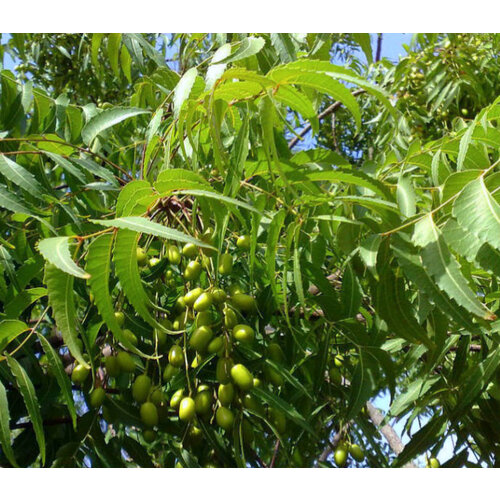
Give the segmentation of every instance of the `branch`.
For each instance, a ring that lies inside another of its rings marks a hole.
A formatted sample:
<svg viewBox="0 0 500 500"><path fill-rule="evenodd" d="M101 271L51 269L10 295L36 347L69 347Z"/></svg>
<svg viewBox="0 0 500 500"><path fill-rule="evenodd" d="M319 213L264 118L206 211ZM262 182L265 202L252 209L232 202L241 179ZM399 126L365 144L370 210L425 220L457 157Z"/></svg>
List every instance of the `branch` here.
<svg viewBox="0 0 500 500"><path fill-rule="evenodd" d="M376 62L380 61L381 57L382 43L383 38L383 34L381 33L379 33L377 39L377 45L375 61Z"/></svg>
<svg viewBox="0 0 500 500"><path fill-rule="evenodd" d="M310 131L312 127L310 123L299 132L297 136L292 139L288 144L289 149L293 148L298 142L306 134ZM321 113L318 116L318 121L333 113L342 105L342 102L336 101L328 107ZM353 97L366 93L365 89L359 89L351 93Z"/></svg>

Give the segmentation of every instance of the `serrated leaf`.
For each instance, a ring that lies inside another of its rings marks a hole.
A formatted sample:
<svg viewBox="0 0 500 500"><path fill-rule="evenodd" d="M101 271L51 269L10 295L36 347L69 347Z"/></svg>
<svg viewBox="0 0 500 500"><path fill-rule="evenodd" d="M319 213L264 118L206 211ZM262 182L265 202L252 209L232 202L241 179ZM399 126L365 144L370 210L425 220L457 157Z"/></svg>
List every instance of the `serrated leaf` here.
<svg viewBox="0 0 500 500"><path fill-rule="evenodd" d="M370 33L353 33L353 37L355 41L359 44L363 51L366 57L368 64L372 64L373 60Z"/></svg>
<svg viewBox="0 0 500 500"><path fill-rule="evenodd" d="M74 277L62 271L52 264L47 263L45 267L45 272L44 281L46 285L49 299L49 304L52 308L56 323L62 335L64 341L72 355L81 364L89 368L88 363L83 359L78 342L78 337L76 325L79 324L76 313L74 299Z"/></svg>
<svg viewBox="0 0 500 500"><path fill-rule="evenodd" d="M211 90L217 80L221 77L224 72L227 65L219 62L221 61L229 56L231 52L231 46L228 42L217 49L212 58L211 63L207 70L205 78L206 83L205 88L206 91Z"/></svg>
<svg viewBox="0 0 500 500"><path fill-rule="evenodd" d="M250 57L258 53L263 48L265 44L265 40L260 37L246 37L241 43L233 54L226 58L225 58L218 62L228 64L243 59Z"/></svg>
<svg viewBox="0 0 500 500"><path fill-rule="evenodd" d="M147 209L157 197L153 190L152 186L146 180L134 180L125 185L121 190L116 203L116 213L117 217L136 215L141 215L145 213Z"/></svg>
<svg viewBox="0 0 500 500"><path fill-rule="evenodd" d="M362 409L376 388L377 368L369 358L361 350L358 364L357 364L353 374L350 386L350 392L348 406L347 419L355 418Z"/></svg>
<svg viewBox="0 0 500 500"><path fill-rule="evenodd" d="M426 269L435 280L439 288L446 293L458 303L472 313L485 319L491 320L497 317L483 305L479 301L473 291L469 288L469 284L462 274L458 263L449 250L440 231L435 224L431 214L429 214L419 221L416 225L413 239L418 246L422 248L422 260Z"/></svg>
<svg viewBox="0 0 500 500"><path fill-rule="evenodd" d="M0 442L2 450L5 456L14 467L18 467L11 444L10 428L9 424L10 416L7 396L6 389L0 380Z"/></svg>
<svg viewBox="0 0 500 500"><path fill-rule="evenodd" d="M203 176L195 172L186 169L178 168L173 169L168 169L161 172L158 176L154 184L155 189L162 195L167 195L169 191L180 189L191 189L193 185L201 187L204 189L211 189L210 185Z"/></svg>
<svg viewBox="0 0 500 500"><path fill-rule="evenodd" d="M46 260L62 271L78 278L87 279L90 277L85 271L75 264L71 257L69 246L70 237L55 237L53 238L47 238L39 241L37 247L40 252Z"/></svg>
<svg viewBox="0 0 500 500"><path fill-rule="evenodd" d="M7 186L0 184L0 207L1 207L14 213L18 213L28 215L33 215L32 211L21 202L19 201L19 197L14 195L13 193L9 191Z"/></svg>
<svg viewBox="0 0 500 500"><path fill-rule="evenodd" d="M276 266L276 258L278 243L281 231L286 215L286 210L281 210L276 213L269 227L267 239L267 243L265 255L266 268L269 280L273 289L274 297L277 293L276 288L276 278L275 274Z"/></svg>
<svg viewBox="0 0 500 500"><path fill-rule="evenodd" d="M149 113L149 111L138 108L114 107L114 108L103 111L90 119L83 128L81 133L84 143L88 145L101 133L111 127L129 118L143 114Z"/></svg>
<svg viewBox="0 0 500 500"><path fill-rule="evenodd" d="M107 40L107 51L110 65L116 77L120 78L119 55L119 51L121 40L121 33L110 33Z"/></svg>
<svg viewBox="0 0 500 500"><path fill-rule="evenodd" d="M24 322L18 320L10 319L0 321L0 352L13 340L22 333L30 329L28 327Z"/></svg>
<svg viewBox="0 0 500 500"><path fill-rule="evenodd" d="M45 201L43 196L45 192L42 186L30 172L23 167L4 155L0 153L0 173L7 179L29 193L36 198Z"/></svg>
<svg viewBox="0 0 500 500"><path fill-rule="evenodd" d="M187 99L188 99L196 79L198 72L196 68L191 68L183 75L177 84L174 90L173 102L174 114L176 118L179 116L182 106Z"/></svg>
<svg viewBox="0 0 500 500"><path fill-rule="evenodd" d="M34 288L24 290L13 298L5 307L5 311L6 315L10 318L19 317L24 310L30 305L37 300L47 295L47 292L45 288L36 287ZM0 325L0 338L2 330Z"/></svg>
<svg viewBox="0 0 500 500"><path fill-rule="evenodd" d="M361 305L363 296L361 287L359 281L350 264L348 264L345 269L342 278L341 298L343 307L343 312L345 317L354 317L357 313Z"/></svg>
<svg viewBox="0 0 500 500"><path fill-rule="evenodd" d="M411 217L415 215L416 211L416 198L413 186L410 177L401 175L399 179L397 187L397 198L398 204L400 208L401 213L407 217Z"/></svg>
<svg viewBox="0 0 500 500"><path fill-rule="evenodd" d="M32 423L36 438L39 446L42 464L45 464L46 449L45 448L45 438L42 419L39 402L35 392L34 386L23 367L19 364L17 360L10 356L7 356L7 362L16 380L17 385L25 403L31 423Z"/></svg>
<svg viewBox="0 0 500 500"><path fill-rule="evenodd" d="M77 416L72 393L72 389L70 379L64 369L61 359L52 347L47 339L41 334L37 333L39 341L48 359L52 371L56 378L60 388L62 396L65 401L73 423L73 427L76 431L77 420Z"/></svg>

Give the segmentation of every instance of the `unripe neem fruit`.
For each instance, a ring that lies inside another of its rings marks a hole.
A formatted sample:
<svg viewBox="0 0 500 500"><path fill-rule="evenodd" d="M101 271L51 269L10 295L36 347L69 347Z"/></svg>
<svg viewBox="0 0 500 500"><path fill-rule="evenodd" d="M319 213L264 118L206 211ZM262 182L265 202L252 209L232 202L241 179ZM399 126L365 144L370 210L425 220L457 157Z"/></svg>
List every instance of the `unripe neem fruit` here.
<svg viewBox="0 0 500 500"><path fill-rule="evenodd" d="M244 312L253 312L256 308L256 304L255 299L251 296L246 294L240 293L236 293L238 294L233 295L231 301L234 307Z"/></svg>
<svg viewBox="0 0 500 500"><path fill-rule="evenodd" d="M195 320L195 325L198 327L205 326L209 326L214 323L214 319L210 311L202 311L197 314Z"/></svg>
<svg viewBox="0 0 500 500"><path fill-rule="evenodd" d="M231 297L237 294L244 294L245 292L245 290L241 284L237 283L233 283L229 286L228 290L229 294Z"/></svg>
<svg viewBox="0 0 500 500"><path fill-rule="evenodd" d="M284 379L282 375L276 370L273 367L267 366L264 367L264 372L266 377L270 383L277 387L281 387L284 383Z"/></svg>
<svg viewBox="0 0 500 500"><path fill-rule="evenodd" d="M184 330L186 326L186 317L185 313L180 313L174 320L172 326L174 331Z"/></svg>
<svg viewBox="0 0 500 500"><path fill-rule="evenodd" d="M179 407L180 403L184 397L184 390L181 388L176 391L172 396L170 400L170 406L175 409Z"/></svg>
<svg viewBox="0 0 500 500"><path fill-rule="evenodd" d="M207 326L201 326L194 331L191 336L189 340L189 345L194 349L199 352L204 351L211 340L213 336L213 332L211 328Z"/></svg>
<svg viewBox="0 0 500 500"><path fill-rule="evenodd" d="M169 245L167 248L167 253L166 251L167 258L171 264L178 265L181 261L181 253L180 253L178 248L174 245Z"/></svg>
<svg viewBox="0 0 500 500"><path fill-rule="evenodd" d="M230 275L233 269L233 258L231 254L225 253L220 256L218 269L219 273L223 275Z"/></svg>
<svg viewBox="0 0 500 500"><path fill-rule="evenodd" d="M151 257L148 261L148 266L151 268L155 266L156 266L161 263L161 259L160 259L156 257Z"/></svg>
<svg viewBox="0 0 500 500"><path fill-rule="evenodd" d="M345 362L344 356L339 354L335 356L334 361L335 366L339 368L343 366L344 360Z"/></svg>
<svg viewBox="0 0 500 500"><path fill-rule="evenodd" d="M116 356L108 356L110 357L106 357L104 362L107 375L114 378L119 376L121 371L120 366L118 360Z"/></svg>
<svg viewBox="0 0 500 500"><path fill-rule="evenodd" d="M178 312L184 312L187 306L185 299L182 295L181 298L180 296L176 301L175 306L175 310Z"/></svg>
<svg viewBox="0 0 500 500"><path fill-rule="evenodd" d="M147 400L151 386L151 379L146 375L139 375L135 380L132 386L132 395L135 400L139 403L143 403Z"/></svg>
<svg viewBox="0 0 500 500"><path fill-rule="evenodd" d="M281 347L278 343L274 342L272 342L268 345L267 349L267 353L270 359L275 362L278 363L283 363L285 360L285 356Z"/></svg>
<svg viewBox="0 0 500 500"><path fill-rule="evenodd" d="M235 364L231 369L231 377L234 383L241 389L245 391L250 390L253 386L253 377L250 371L242 364Z"/></svg>
<svg viewBox="0 0 500 500"><path fill-rule="evenodd" d="M433 457L431 457L428 462L427 468L438 468L440 467L440 463L437 458Z"/></svg>
<svg viewBox="0 0 500 500"><path fill-rule="evenodd" d="M146 442L149 443L153 442L156 438L156 432L155 432L152 430L148 429L143 431L143 437Z"/></svg>
<svg viewBox="0 0 500 500"><path fill-rule="evenodd" d="M184 354L183 349L178 345L176 344L171 347L169 352L168 359L170 364L175 367L179 367L183 366L185 361L184 358Z"/></svg>
<svg viewBox="0 0 500 500"><path fill-rule="evenodd" d="M193 308L195 311L199 312L203 312L210 308L213 302L212 296L210 292L204 292L198 297L194 303Z"/></svg>
<svg viewBox="0 0 500 500"><path fill-rule="evenodd" d="M222 384L226 384L231 382L231 369L234 364L233 360L229 358L220 358L217 363L216 368L216 377L218 382Z"/></svg>
<svg viewBox="0 0 500 500"><path fill-rule="evenodd" d="M234 387L232 383L226 384L220 384L218 390L218 399L222 406L228 406L233 402L235 392Z"/></svg>
<svg viewBox="0 0 500 500"><path fill-rule="evenodd" d="M135 363L132 357L128 353L124 351L120 351L117 355L116 357L120 370L124 372L129 373L133 372L135 369Z"/></svg>
<svg viewBox="0 0 500 500"><path fill-rule="evenodd" d="M176 367L169 363L166 367L163 373L163 379L165 382L169 382L172 378L180 372L180 368Z"/></svg>
<svg viewBox="0 0 500 500"><path fill-rule="evenodd" d="M219 426L227 431L231 430L233 426L234 420L234 416L231 410L225 407L219 407L216 412L216 421Z"/></svg>
<svg viewBox="0 0 500 500"><path fill-rule="evenodd" d="M227 329L231 329L235 327L238 322L238 319L236 314L235 311L230 308L226 306L223 311L224 319L224 324Z"/></svg>
<svg viewBox="0 0 500 500"><path fill-rule="evenodd" d="M186 280L190 281L194 281L198 279L200 275L202 270L202 266L201 265L197 260L193 260L188 263L184 271L183 275Z"/></svg>
<svg viewBox="0 0 500 500"><path fill-rule="evenodd" d="M342 445L337 446L337 447L334 453L334 458L335 464L339 467L344 467L347 461L348 455L347 456L347 451L344 445L340 444Z"/></svg>
<svg viewBox="0 0 500 500"><path fill-rule="evenodd" d="M349 453L356 462L361 462L364 460L365 456L363 451L359 445L355 444L351 444L349 447Z"/></svg>
<svg viewBox="0 0 500 500"><path fill-rule="evenodd" d="M184 296L184 302L187 306L192 307L198 298L202 295L203 291L203 289L199 287L197 287L187 292Z"/></svg>
<svg viewBox="0 0 500 500"><path fill-rule="evenodd" d="M186 397L181 400L179 407L179 416L180 420L185 421L190 421L194 418L195 414L195 404L194 400L190 397Z"/></svg>
<svg viewBox="0 0 500 500"><path fill-rule="evenodd" d="M220 353L223 351L224 347L224 338L221 336L219 336L214 338L214 339L210 341L207 347L207 352L210 354Z"/></svg>
<svg viewBox="0 0 500 500"><path fill-rule="evenodd" d="M211 411L212 401L212 394L210 390L205 390L198 393L194 398L195 408L195 412L200 415L207 415Z"/></svg>
<svg viewBox="0 0 500 500"><path fill-rule="evenodd" d="M250 326L243 324L237 324L233 329L233 337L237 340L241 342L248 343L253 343L255 335L253 330Z"/></svg>
<svg viewBox="0 0 500 500"><path fill-rule="evenodd" d="M93 408L99 408L103 403L106 397L106 393L104 389L102 387L98 387L93 390L90 396L90 406Z"/></svg>
<svg viewBox="0 0 500 500"><path fill-rule="evenodd" d="M160 388L157 388L151 392L150 399L150 400L156 407L160 406L166 402L165 396Z"/></svg>
<svg viewBox="0 0 500 500"><path fill-rule="evenodd" d="M260 402L251 394L247 393L242 398L242 403L244 407L250 410L259 415L262 415L264 412L264 408Z"/></svg>
<svg viewBox="0 0 500 500"><path fill-rule="evenodd" d="M222 289L220 288L216 288L212 290L212 298L214 303L217 304L221 304L226 301L227 296L226 292Z"/></svg>
<svg viewBox="0 0 500 500"><path fill-rule="evenodd" d="M123 332L125 336L133 346L137 346L138 344L138 339L136 335L129 329L124 329Z"/></svg>
<svg viewBox="0 0 500 500"><path fill-rule="evenodd" d="M125 319L124 313L121 311L116 311L114 314L116 320L120 328L124 325Z"/></svg>
<svg viewBox="0 0 500 500"><path fill-rule="evenodd" d="M182 251L182 255L188 258L195 258L198 252L198 249L196 245L192 243L187 243L183 246Z"/></svg>
<svg viewBox="0 0 500 500"><path fill-rule="evenodd" d="M153 403L149 402L144 402L140 408L140 412L141 420L145 426L149 427L153 427L157 425L159 420L157 408Z"/></svg>
<svg viewBox="0 0 500 500"><path fill-rule="evenodd" d="M75 384L79 385L83 384L89 375L90 373L90 369L85 367L84 365L78 364L73 368L71 379Z"/></svg>
<svg viewBox="0 0 500 500"><path fill-rule="evenodd" d="M251 239L249 235L241 235L237 238L236 245L237 247L242 250L249 250L251 246Z"/></svg>
<svg viewBox="0 0 500 500"><path fill-rule="evenodd" d="M144 266L146 263L148 259L148 257L146 251L141 247L137 247L136 253L137 257L137 262L139 266Z"/></svg>

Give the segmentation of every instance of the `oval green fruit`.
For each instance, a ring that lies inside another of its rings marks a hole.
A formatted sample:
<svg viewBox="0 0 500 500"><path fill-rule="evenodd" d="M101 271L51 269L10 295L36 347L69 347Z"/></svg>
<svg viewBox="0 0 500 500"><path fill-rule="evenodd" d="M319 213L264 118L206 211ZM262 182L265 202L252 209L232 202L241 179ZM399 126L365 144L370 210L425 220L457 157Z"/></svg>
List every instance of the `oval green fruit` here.
<svg viewBox="0 0 500 500"><path fill-rule="evenodd" d="M177 265L180 263L181 259L181 254L177 246L173 245L169 245L167 249L167 258L171 264Z"/></svg>
<svg viewBox="0 0 500 500"><path fill-rule="evenodd" d="M269 366L265 366L264 368L264 372L267 380L273 385L277 387L281 387L284 383L284 379L282 375L275 369L274 368Z"/></svg>
<svg viewBox="0 0 500 500"><path fill-rule="evenodd" d="M194 281L198 279L200 275L202 270L202 266L201 265L197 260L191 260L187 265L184 271L183 275L186 280L190 281Z"/></svg>
<svg viewBox="0 0 500 500"><path fill-rule="evenodd" d="M255 335L253 329L249 325L241 324L237 324L233 329L233 337L237 340L241 342L248 343L253 343Z"/></svg>
<svg viewBox="0 0 500 500"><path fill-rule="evenodd" d="M98 408L103 404L106 397L106 393L105 391L102 387L98 387L93 390L90 396L90 406L93 408Z"/></svg>
<svg viewBox="0 0 500 500"><path fill-rule="evenodd" d="M170 400L170 406L175 409L179 407L180 403L184 397L184 390L181 388L176 391L172 396Z"/></svg>
<svg viewBox="0 0 500 500"><path fill-rule="evenodd" d="M124 329L123 332L125 336L133 346L137 346L138 344L138 339L136 335L129 329Z"/></svg>
<svg viewBox="0 0 500 500"><path fill-rule="evenodd" d="M224 275L228 275L232 273L233 267L233 258L231 254L225 253L220 256L218 270L220 274Z"/></svg>
<svg viewBox="0 0 500 500"><path fill-rule="evenodd" d="M251 239L249 235L241 235L237 238L236 243L236 245L239 249L244 250L249 250L251 246Z"/></svg>
<svg viewBox="0 0 500 500"><path fill-rule="evenodd" d="M285 356L281 347L278 343L274 342L272 342L268 345L267 349L267 353L270 359L276 363L278 363L283 364L285 360Z"/></svg>
<svg viewBox="0 0 500 500"><path fill-rule="evenodd" d="M164 404L166 400L161 388L157 388L151 392L150 399L150 401L158 407Z"/></svg>
<svg viewBox="0 0 500 500"><path fill-rule="evenodd" d="M120 366L118 360L116 356L107 356L104 361L106 372L109 377L115 378L119 376L121 371Z"/></svg>
<svg viewBox="0 0 500 500"><path fill-rule="evenodd" d="M123 312L121 311L116 311L114 314L116 320L120 328L124 325L125 320L125 316Z"/></svg>
<svg viewBox="0 0 500 500"><path fill-rule="evenodd" d="M224 348L224 337L222 336L218 336L211 340L207 347L207 351L209 354L222 353L222 352Z"/></svg>
<svg viewBox="0 0 500 500"><path fill-rule="evenodd" d="M194 349L199 352L203 352L213 337L213 332L211 328L207 326L201 326L194 331L191 336L189 342L190 347Z"/></svg>
<svg viewBox="0 0 500 500"><path fill-rule="evenodd" d="M256 308L256 304L255 300L252 296L242 293L238 293L232 296L232 304L239 310L245 312L253 312Z"/></svg>
<svg viewBox="0 0 500 500"><path fill-rule="evenodd" d="M236 314L234 310L229 307L225 306L223 311L224 319L224 324L227 329L230 330L235 327L238 322L238 319Z"/></svg>
<svg viewBox="0 0 500 500"><path fill-rule="evenodd" d="M344 467L346 463L348 458L346 449L342 446L338 446L335 451L334 454L334 458L335 464L339 467Z"/></svg>
<svg viewBox="0 0 500 500"><path fill-rule="evenodd" d="M145 442L149 443L153 442L156 438L156 432L155 432L152 430L148 429L143 431L143 437L145 441Z"/></svg>
<svg viewBox="0 0 500 500"><path fill-rule="evenodd" d="M170 349L168 357L169 362L172 366L176 367L180 367L184 365L185 361L184 356L184 351L179 345L175 344Z"/></svg>
<svg viewBox="0 0 500 500"><path fill-rule="evenodd" d="M434 457L431 457L428 462L428 468L438 468L440 467L440 463L438 459Z"/></svg>
<svg viewBox="0 0 500 500"><path fill-rule="evenodd" d="M192 243L187 243L183 246L182 251L182 255L188 258L195 258L198 253L198 249L196 245Z"/></svg>
<svg viewBox="0 0 500 500"><path fill-rule="evenodd" d="M210 292L204 292L197 298L195 302L194 301L193 309L198 312L203 312L210 308L212 305L213 301L212 296Z"/></svg>
<svg viewBox="0 0 500 500"><path fill-rule="evenodd" d="M179 416L180 420L185 421L189 421L193 419L195 415L195 404L194 400L190 397L186 397L181 400L179 407Z"/></svg>
<svg viewBox="0 0 500 500"><path fill-rule="evenodd" d="M152 402L146 402L141 405L140 410L140 414L141 420L145 426L149 427L153 427L157 425L159 420L157 408Z"/></svg>
<svg viewBox="0 0 500 500"><path fill-rule="evenodd" d="M148 266L151 268L155 266L156 266L161 263L161 259L160 259L156 257L151 257L148 261Z"/></svg>
<svg viewBox="0 0 500 500"><path fill-rule="evenodd" d="M242 364L235 364L231 369L231 377L235 384L241 389L245 391L250 390L253 386L253 377L250 371Z"/></svg>
<svg viewBox="0 0 500 500"><path fill-rule="evenodd" d="M196 301L200 296L203 292L203 288L197 287L187 292L184 296L184 302L187 306L192 307Z"/></svg>
<svg viewBox="0 0 500 500"><path fill-rule="evenodd" d="M219 407L216 412L216 421L219 426L227 431L231 430L233 426L234 420L234 416L231 410L225 407Z"/></svg>
<svg viewBox="0 0 500 500"><path fill-rule="evenodd" d="M148 397L151 387L151 379L146 375L139 375L135 380L132 386L132 395L135 401L142 403L146 401Z"/></svg>
<svg viewBox="0 0 500 500"><path fill-rule="evenodd" d="M71 376L71 380L76 384L79 385L83 384L89 375L90 373L90 369L85 367L86 366L77 363L73 369Z"/></svg>
<svg viewBox="0 0 500 500"><path fill-rule="evenodd" d="M344 356L339 354L334 357L334 362L335 366L339 368L343 366L344 362L345 361Z"/></svg>
<svg viewBox="0 0 500 500"><path fill-rule="evenodd" d="M216 368L216 377L218 382L222 384L228 384L231 380L231 370L234 364L232 359L228 358L220 358L217 363Z"/></svg>
<svg viewBox="0 0 500 500"><path fill-rule="evenodd" d="M227 296L226 292L222 289L220 288L216 288L212 290L212 298L214 303L216 304L220 304L224 303L227 297Z"/></svg>
<svg viewBox="0 0 500 500"><path fill-rule="evenodd" d="M269 418L271 422L277 430L279 434L283 434L286 430L286 418L283 412L274 408L269 408L268 415L269 413Z"/></svg>
<svg viewBox="0 0 500 500"><path fill-rule="evenodd" d="M176 301L175 306L175 310L180 313L180 312L184 312L187 306L184 296L180 296Z"/></svg>
<svg viewBox="0 0 500 500"><path fill-rule="evenodd" d="M141 247L137 247L136 252L138 266L144 266L146 263L148 259L148 257L146 251Z"/></svg>
<svg viewBox="0 0 500 500"><path fill-rule="evenodd" d="M184 313L180 313L174 320L172 324L172 325L174 331L184 330L186 326L186 314Z"/></svg>
<svg viewBox="0 0 500 500"><path fill-rule="evenodd" d="M363 451L359 445L355 444L351 444L349 447L349 453L356 462L361 462L365 459L365 455Z"/></svg>
<svg viewBox="0 0 500 500"><path fill-rule="evenodd" d="M214 319L211 312L209 311L202 311L197 314L195 319L195 323L196 327L206 326L210 326L214 323Z"/></svg>
<svg viewBox="0 0 500 500"><path fill-rule="evenodd" d="M210 390L205 390L196 394L194 399L195 407L195 412L200 415L206 415L211 412L212 400L212 394Z"/></svg>
<svg viewBox="0 0 500 500"><path fill-rule="evenodd" d="M172 378L180 372L180 371L179 367L176 367L169 363L166 367L163 373L163 379L165 382L169 382Z"/></svg>
<svg viewBox="0 0 500 500"><path fill-rule="evenodd" d="M237 294L244 294L245 292L245 290L241 284L237 283L233 283L229 286L228 290L229 294L231 297Z"/></svg>
<svg viewBox="0 0 500 500"><path fill-rule="evenodd" d="M264 412L264 408L260 402L251 394L247 393L242 398L242 403L244 407L261 416Z"/></svg>
<svg viewBox="0 0 500 500"><path fill-rule="evenodd" d="M234 398L235 392L234 387L232 383L226 384L220 384L218 390L218 399L222 406L229 406L232 402Z"/></svg>
<svg viewBox="0 0 500 500"><path fill-rule="evenodd" d="M128 353L124 351L120 351L117 355L116 357L120 370L124 372L129 373L133 372L135 369L135 363L132 357Z"/></svg>

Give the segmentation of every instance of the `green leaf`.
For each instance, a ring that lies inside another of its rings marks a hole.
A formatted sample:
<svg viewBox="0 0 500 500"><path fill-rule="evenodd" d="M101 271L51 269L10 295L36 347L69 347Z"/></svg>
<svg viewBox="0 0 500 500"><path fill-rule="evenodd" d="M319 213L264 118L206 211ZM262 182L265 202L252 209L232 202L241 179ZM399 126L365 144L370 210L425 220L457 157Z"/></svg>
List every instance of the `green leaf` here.
<svg viewBox="0 0 500 500"><path fill-rule="evenodd" d="M63 157L55 153L50 152L46 152L46 155L50 158L66 172L74 177L83 184L87 183L87 180L84 174L71 162L67 160Z"/></svg>
<svg viewBox="0 0 500 500"><path fill-rule="evenodd" d="M92 63L95 67L99 67L98 55L100 46L102 42L104 35L104 33L93 33L92 35L91 46L91 57Z"/></svg>
<svg viewBox="0 0 500 500"><path fill-rule="evenodd" d="M73 423L73 427L76 431L77 421L77 416L72 393L72 389L70 379L65 371L60 357L51 346L49 341L41 334L37 333L39 341L46 355L53 373L55 376L60 387L62 396L65 401Z"/></svg>
<svg viewBox="0 0 500 500"><path fill-rule="evenodd" d="M40 240L37 245L38 249L45 259L59 269L73 276L84 279L91 277L72 260L69 248L69 242L72 237L53 237Z"/></svg>
<svg viewBox="0 0 500 500"><path fill-rule="evenodd" d="M186 243L192 243L200 247L214 249L212 246L202 241L181 232L177 230L166 227L163 225L142 217L131 216L127 217L123 217L111 220L93 220L94 223L109 227L113 227L130 230L136 232L148 234L170 240Z"/></svg>
<svg viewBox="0 0 500 500"><path fill-rule="evenodd" d="M217 49L212 58L211 63L207 70L205 78L206 83L205 88L206 91L211 90L217 80L221 77L225 70L226 64L222 63L221 65L220 61L226 58L230 55L231 51L231 46L228 42Z"/></svg>
<svg viewBox="0 0 500 500"><path fill-rule="evenodd" d="M483 305L479 301L475 293L469 288L469 284L462 274L458 263L449 250L440 231L433 221L432 214L429 214L419 221L416 225L413 239L418 246L422 248L422 260L426 269L435 280L438 287L470 312L485 319L491 320L497 317Z"/></svg>
<svg viewBox="0 0 500 500"><path fill-rule="evenodd" d="M46 449L45 448L45 438L41 413L40 410L40 405L32 383L23 367L12 356L7 356L7 362L16 380L17 385L25 403L35 434L39 446L42 464L45 464Z"/></svg>
<svg viewBox="0 0 500 500"><path fill-rule="evenodd" d="M378 368L373 359L367 356L361 350L360 352L359 361L354 371L350 386L350 392L348 404L347 420L351 419L357 416L368 400L377 386L376 383L378 373L377 372Z"/></svg>
<svg viewBox="0 0 500 500"><path fill-rule="evenodd" d="M182 189L202 188L208 190L212 189L210 185L203 176L195 172L180 168L173 169L168 169L161 172L158 176L154 186L161 196L165 196L173 190Z"/></svg>
<svg viewBox="0 0 500 500"><path fill-rule="evenodd" d="M400 210L403 215L407 217L413 217L416 212L416 198L413 186L410 177L401 175L398 182L397 189L397 199Z"/></svg>
<svg viewBox="0 0 500 500"><path fill-rule="evenodd" d="M13 340L22 333L30 329L24 322L18 320L10 319L0 321L0 352Z"/></svg>
<svg viewBox="0 0 500 500"><path fill-rule="evenodd" d="M116 213L117 217L136 215L141 215L145 213L149 207L157 197L153 190L152 186L146 180L134 180L125 185L121 190L116 203Z"/></svg>
<svg viewBox="0 0 500 500"><path fill-rule="evenodd" d="M74 298L75 293L73 288L74 280L73 276L62 271L52 264L47 263L45 267L45 272L44 281L46 285L49 299L49 304L52 308L56 323L62 334L63 339L69 350L75 359L81 364L88 367L88 363L83 359L78 342L78 336L76 326L78 323L75 307Z"/></svg>
<svg viewBox="0 0 500 500"><path fill-rule="evenodd" d="M453 205L453 214L462 228L469 233L473 234L482 241L488 243L493 247L500 251L500 206L488 190L485 184L484 177L480 177L467 184L455 201Z"/></svg>
<svg viewBox="0 0 500 500"><path fill-rule="evenodd" d="M36 287L35 288L27 289L23 291L14 297L5 307L5 311L6 315L10 318L19 317L26 308L34 302L43 297L47 295L46 288ZM0 336L1 334L1 326L0 328Z"/></svg>
<svg viewBox="0 0 500 500"><path fill-rule="evenodd" d="M45 192L42 186L30 172L4 155L0 154L0 173L7 179L29 193L36 198L45 201L43 196Z"/></svg>
<svg viewBox="0 0 500 500"><path fill-rule="evenodd" d="M114 107L114 108L103 111L90 119L83 128L81 133L84 143L88 145L101 133L111 127L129 118L139 115L149 113L149 111L138 108Z"/></svg>
<svg viewBox="0 0 500 500"><path fill-rule="evenodd" d="M250 57L258 53L263 48L265 44L265 40L260 37L247 37L241 42L234 53L228 57L223 59L218 62L228 64L243 59Z"/></svg>
<svg viewBox="0 0 500 500"><path fill-rule="evenodd" d="M276 50L279 56L281 62L286 63L294 61L297 59L297 56L292 38L289 33L271 33L270 38L273 46Z"/></svg>
<svg viewBox="0 0 500 500"><path fill-rule="evenodd" d="M120 78L119 55L119 50L121 42L122 33L110 33L107 40L107 49L110 65L116 77Z"/></svg>
<svg viewBox="0 0 500 500"><path fill-rule="evenodd" d="M174 112L174 116L177 118L185 101L188 99L196 79L198 72L196 68L191 68L183 75L177 84L174 90L173 103Z"/></svg>
<svg viewBox="0 0 500 500"><path fill-rule="evenodd" d="M27 215L32 216L33 212L21 202L19 201L19 197L10 192L7 186L0 184L0 207L1 207L14 213L18 213Z"/></svg>
<svg viewBox="0 0 500 500"><path fill-rule="evenodd" d="M286 211L283 209L276 213L269 227L267 239L267 243L265 255L266 269L273 291L273 295L277 297L276 282L276 278L275 274L276 270L276 258L278 243L286 215Z"/></svg>
<svg viewBox="0 0 500 500"><path fill-rule="evenodd" d="M394 401L391 406L389 411L391 417L397 417L408 411L415 403L420 398L425 396L433 385L439 380L439 376L431 376L425 379L417 379L410 383L406 388Z"/></svg>
<svg viewBox="0 0 500 500"><path fill-rule="evenodd" d="M6 389L0 380L0 442L2 450L5 456L14 467L18 467L11 444L10 428L9 424L10 416L7 396Z"/></svg>
<svg viewBox="0 0 500 500"><path fill-rule="evenodd" d="M343 307L343 312L345 317L354 317L357 313L361 305L363 296L361 287L358 279L353 270L352 266L348 264L345 269L342 278L341 298Z"/></svg>
<svg viewBox="0 0 500 500"><path fill-rule="evenodd" d="M94 240L89 247L86 262L86 269L90 274L89 285L94 297L95 304L102 318L117 340L124 345L127 349L140 355L144 354L132 345L123 332L116 319L114 313L115 311L109 289L109 280L111 272L111 254L113 242L113 234L103 234Z"/></svg>
<svg viewBox="0 0 500 500"><path fill-rule="evenodd" d="M355 41L359 44L363 51L366 57L368 64L372 64L373 60L370 33L353 33L353 37Z"/></svg>

